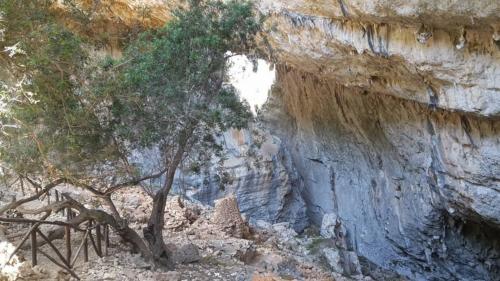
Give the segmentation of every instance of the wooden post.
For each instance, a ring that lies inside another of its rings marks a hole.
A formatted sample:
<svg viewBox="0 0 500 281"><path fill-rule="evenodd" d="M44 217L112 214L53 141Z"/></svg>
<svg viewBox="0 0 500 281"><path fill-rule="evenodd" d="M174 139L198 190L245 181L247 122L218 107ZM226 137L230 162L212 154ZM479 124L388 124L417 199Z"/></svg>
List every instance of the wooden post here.
<svg viewBox="0 0 500 281"><path fill-rule="evenodd" d="M104 246L104 255L108 256L109 240L109 225L107 224L105 224L104 233L104 241L105 239Z"/></svg>
<svg viewBox="0 0 500 281"><path fill-rule="evenodd" d="M47 193L47 197L48 205L50 205L50 197L51 195L49 190Z"/></svg>
<svg viewBox="0 0 500 281"><path fill-rule="evenodd" d="M88 228L85 237L84 235L83 250L84 258L84 262L88 262L89 261L88 254L88 237L87 237L89 234L90 230Z"/></svg>
<svg viewBox="0 0 500 281"><path fill-rule="evenodd" d="M110 243L109 232L110 234L110 228L108 224L106 226L106 234L107 232L106 239L106 246L109 247Z"/></svg>
<svg viewBox="0 0 500 281"><path fill-rule="evenodd" d="M31 231L31 240L32 258L32 266L36 266L37 264L37 248L36 231L37 230L36 228Z"/></svg>
<svg viewBox="0 0 500 281"><path fill-rule="evenodd" d="M21 187L22 195L25 196L24 183L23 179L21 178L23 177L18 178L20 179L20 183Z"/></svg>
<svg viewBox="0 0 500 281"><path fill-rule="evenodd" d="M96 253L99 257L102 257L101 253L99 252L95 242L92 235L92 228L91 228L93 224L93 221L91 220L89 220L89 236L88 236L92 245L93 248Z"/></svg>
<svg viewBox="0 0 500 281"><path fill-rule="evenodd" d="M71 230L70 226L65 226L65 233L66 251L66 259L68 264L72 263L71 262L71 254L72 256L71 249L71 239L70 235Z"/></svg>
<svg viewBox="0 0 500 281"><path fill-rule="evenodd" d="M102 256L102 243L101 234L102 236L101 230L101 226L98 222L96 225L96 243L97 249L99 253L100 256Z"/></svg>
<svg viewBox="0 0 500 281"><path fill-rule="evenodd" d="M59 250L40 230L37 230L38 235L40 235L52 249L63 263L69 268L70 266L67 262L63 256L60 252ZM41 253L40 249L39 250Z"/></svg>
<svg viewBox="0 0 500 281"><path fill-rule="evenodd" d="M59 194L57 190L55 190L55 195L56 199L55 197L56 201L57 202L61 201L59 199Z"/></svg>

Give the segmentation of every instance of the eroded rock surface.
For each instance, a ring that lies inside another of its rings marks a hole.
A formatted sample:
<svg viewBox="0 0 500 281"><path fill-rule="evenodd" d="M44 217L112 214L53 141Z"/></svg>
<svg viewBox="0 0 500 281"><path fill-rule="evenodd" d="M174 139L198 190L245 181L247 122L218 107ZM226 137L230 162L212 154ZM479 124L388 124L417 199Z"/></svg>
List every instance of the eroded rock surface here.
<svg viewBox="0 0 500 281"><path fill-rule="evenodd" d="M268 119L281 133L292 153L295 165L305 182L304 194L310 217L319 226L325 214L336 213L347 229L348 248L385 267L394 269L414 279L443 278L496 280L499 276L499 243L500 195L499 191L500 157L500 121L475 116L431 109L426 105L386 95L382 95L340 85L334 81L323 81L313 75L287 67L278 66L279 84L270 103Z"/></svg>
<svg viewBox="0 0 500 281"><path fill-rule="evenodd" d="M375 1L272 1L260 0L259 9L269 17L267 24L269 33L265 41L271 57L279 63L284 63L315 75L320 79L333 79L345 86L416 101L435 107L487 116L500 116L500 104L498 100L500 71L498 67L500 60L498 33L500 21L498 1L491 0L479 1L438 1L421 0L398 2L381 0Z"/></svg>
<svg viewBox="0 0 500 281"><path fill-rule="evenodd" d="M236 194L241 211L251 218L275 222L290 221L300 231L306 220L303 211L306 205L310 219L319 226L325 214L335 213L345 230L345 250L355 252L374 263L399 272L415 280L500 280L500 4L497 0L449 1L425 0L396 1L386 0L257 0L257 7L266 17L267 35L263 36L262 49L278 67L278 83L268 104L265 117L273 132L279 135L279 149L266 162L272 169L253 166L247 170L246 147L252 143L239 136L227 138L238 141L231 161L225 164L235 180L223 190L219 189L220 179L211 178L214 173L190 178L191 194L206 204L230 194ZM162 14L160 21L169 18Z"/></svg>
<svg viewBox="0 0 500 281"><path fill-rule="evenodd" d="M198 173L186 170L177 177L174 190L209 205L213 205L216 200L231 195L235 195L240 210L248 219L263 220L273 223L290 222L295 230L301 231L310 224L306 214L306 206L301 194L303 187L303 182L293 165L289 151L282 144L280 139L261 129L254 123L248 130L229 130L220 137L219 141L225 152L226 159L220 167L218 163L219 159L214 159L213 163ZM222 168L223 174L217 171Z"/></svg>
<svg viewBox="0 0 500 281"><path fill-rule="evenodd" d="M384 1L271 1L261 0L258 8L269 17L267 22L270 32L264 41L270 57L278 64L278 83L268 104L265 118L290 151L295 167L305 182L304 194L310 218L319 226L325 214L337 214L346 229L347 248L382 266L395 270L415 280L498 280L500 276L500 99L500 49L498 32L500 3L496 1Z"/></svg>

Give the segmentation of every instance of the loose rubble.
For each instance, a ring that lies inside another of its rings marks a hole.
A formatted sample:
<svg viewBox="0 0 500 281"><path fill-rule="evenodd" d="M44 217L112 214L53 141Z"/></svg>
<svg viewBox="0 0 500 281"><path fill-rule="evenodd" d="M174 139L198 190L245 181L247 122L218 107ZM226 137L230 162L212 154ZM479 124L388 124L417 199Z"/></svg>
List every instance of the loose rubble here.
<svg viewBox="0 0 500 281"><path fill-rule="evenodd" d="M271 224L264 221L248 221L241 216L235 197L229 197L219 200L213 208L176 196L171 196L167 201L164 238L173 255L173 259L176 264L175 269L170 271L155 267L138 255L130 253L130 249L119 241L118 237L111 231L111 245L107 256L99 258L90 249L91 257L87 264L80 260L74 268L81 280L171 280L180 281L225 280L256 281L271 280L275 281L286 280L373 280L369 277L361 275L361 267L354 252L344 251L336 246L337 232L333 231L331 237L320 237L318 231L300 235L295 232L292 225L288 223ZM30 263L24 256L29 257L30 252L22 251L6 266L6 260L20 237L7 240L8 235L20 231L12 225L2 225L0 229L0 280L73 280L71 276L42 257L38 266L32 268ZM131 188L117 192L113 197L118 209L129 221L130 225L140 233L145 224L152 206L151 198L139 188ZM81 238L76 232L72 237L77 245ZM62 239L53 242L63 247Z"/></svg>

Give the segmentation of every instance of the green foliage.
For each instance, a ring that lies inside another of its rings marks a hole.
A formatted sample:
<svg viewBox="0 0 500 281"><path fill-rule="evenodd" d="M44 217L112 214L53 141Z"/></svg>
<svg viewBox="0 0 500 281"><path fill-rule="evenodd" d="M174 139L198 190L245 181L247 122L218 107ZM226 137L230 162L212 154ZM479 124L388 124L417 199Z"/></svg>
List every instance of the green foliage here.
<svg viewBox="0 0 500 281"><path fill-rule="evenodd" d="M213 140L207 140L204 136L209 132L235 127L240 128L245 127L251 115L248 104L242 103L235 89L227 83L226 71L228 58L235 52L241 52L253 47L255 34L259 31L260 25L253 14L251 3L244 1L191 1L188 9L176 10L174 17L164 28L143 33L126 51L123 59L110 68L108 63L108 82L101 83L98 93L111 97L112 122L115 131L122 139L141 147L159 144L163 147L171 147L183 142L183 138L189 138L191 145L204 144L214 144ZM186 135L189 130L194 128L194 133Z"/></svg>
<svg viewBox="0 0 500 281"><path fill-rule="evenodd" d="M20 81L17 88L9 87L8 82L4 81L3 99L10 101L5 108L2 123L14 125L2 130L0 154L2 161L20 174L49 172L68 173L76 173L86 171L81 167L86 167L102 155L108 141L106 132L102 130L98 119L89 107L81 89L84 77L83 70L87 61L87 54L80 38L56 22L49 9L51 1L38 1L32 0L24 1L15 0L3 2L0 6L4 20L4 39L1 43L4 47L16 44L21 51L6 58L10 73Z"/></svg>
<svg viewBox="0 0 500 281"><path fill-rule="evenodd" d="M22 40L33 32L40 28L40 26L45 24L53 20L53 16L49 13L49 8L53 1L49 0L39 1L41 0L11 0L7 1L0 1L0 14L2 19L0 22L1 28L4 29L4 35L0 41L0 47L2 48L16 44L20 40Z"/></svg>
<svg viewBox="0 0 500 281"><path fill-rule="evenodd" d="M308 251L312 254L316 254L320 252L321 249L335 247L335 245L332 239L330 239L319 237L313 237L310 241L306 246L307 251Z"/></svg>
<svg viewBox="0 0 500 281"><path fill-rule="evenodd" d="M0 114L1 124L10 124L0 129L0 155L2 163L21 174L62 174L73 177L86 177L98 167L109 166L123 159L135 149L159 145L165 163L171 163L176 151L194 151L193 162L208 162L210 155L204 151L209 147L220 154L221 148L212 136L231 127L244 128L251 115L248 104L241 102L237 92L227 81L227 60L231 55L251 49L260 26L253 13L251 4L245 1L191 0L187 8L176 11L172 20L163 28L142 33L126 50L122 59L117 60L107 57L94 66L87 51L89 43L60 24L51 13L52 0L13 0L0 2L2 38L0 48L18 45L20 50L10 56L4 53L0 55L14 81L23 81L15 87L7 81L2 81L0 99L5 105ZM128 167L127 171L135 176L137 171ZM71 13L78 13L72 4ZM193 166L193 170L201 171L200 167Z"/></svg>

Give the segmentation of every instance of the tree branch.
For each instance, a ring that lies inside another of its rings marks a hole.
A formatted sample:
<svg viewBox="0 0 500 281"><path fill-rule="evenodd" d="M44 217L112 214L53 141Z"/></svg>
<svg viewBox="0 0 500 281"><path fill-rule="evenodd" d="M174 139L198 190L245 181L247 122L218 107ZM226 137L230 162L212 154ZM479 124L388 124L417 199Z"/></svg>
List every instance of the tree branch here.
<svg viewBox="0 0 500 281"><path fill-rule="evenodd" d="M25 203L33 201L39 198L44 194L51 190L53 188L61 184L66 182L65 179L58 179L48 184L43 188L41 188L41 186L27 178L28 181L36 186L40 187L41 191L32 196L16 201L12 202L1 208L0 209L0 215L4 213L6 211L12 209L14 209Z"/></svg>
<svg viewBox="0 0 500 281"><path fill-rule="evenodd" d="M108 195L122 188L127 186L136 185L146 180L153 179L160 177L166 172L168 172L166 168L156 173L142 177L141 178L133 179L129 181L117 184L111 187L104 192L103 195Z"/></svg>

